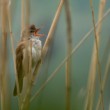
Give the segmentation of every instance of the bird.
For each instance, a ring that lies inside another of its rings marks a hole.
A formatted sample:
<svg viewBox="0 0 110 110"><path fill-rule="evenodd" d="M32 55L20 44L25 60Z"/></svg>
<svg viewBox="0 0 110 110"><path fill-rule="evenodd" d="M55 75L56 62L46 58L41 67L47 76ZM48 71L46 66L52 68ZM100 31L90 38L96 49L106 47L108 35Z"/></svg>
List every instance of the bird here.
<svg viewBox="0 0 110 110"><path fill-rule="evenodd" d="M19 91L19 93L21 93L23 88L23 80L26 74L25 71L25 69L29 70L27 69L29 68L25 68L26 59L26 55L27 55L26 51L30 52L31 51L32 58L31 62L32 60L32 68L34 68L36 63L41 59L42 45L42 40L41 42L40 37L44 36L44 34L40 34L38 33L40 30L40 28L36 28L36 27L33 23L32 25L25 27L23 31L22 30L21 38L17 46L15 54L16 69L18 81ZM17 85L15 82L14 92L13 90L13 95L16 96L18 95L17 88L18 90ZM28 42L31 42L31 47L30 44Z"/></svg>

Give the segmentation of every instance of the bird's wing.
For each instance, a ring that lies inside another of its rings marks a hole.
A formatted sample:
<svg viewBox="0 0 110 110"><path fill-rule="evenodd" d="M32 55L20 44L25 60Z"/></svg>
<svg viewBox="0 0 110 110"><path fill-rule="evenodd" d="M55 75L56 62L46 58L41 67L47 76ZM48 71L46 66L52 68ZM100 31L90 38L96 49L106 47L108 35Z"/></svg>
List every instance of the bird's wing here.
<svg viewBox="0 0 110 110"><path fill-rule="evenodd" d="M25 48L25 44L26 43L23 42L19 43L19 44L16 49L16 68L18 80L19 90L20 94L21 93L23 85L23 76L24 78L23 69L22 63L23 59L23 49ZM13 94L15 97L17 94L17 86L15 83L15 86Z"/></svg>
<svg viewBox="0 0 110 110"><path fill-rule="evenodd" d="M16 67L18 76L19 77L17 78L22 77L23 73L22 75L23 69L22 63L23 59L23 50L25 47L25 42L21 42L21 44L20 42L16 49Z"/></svg>

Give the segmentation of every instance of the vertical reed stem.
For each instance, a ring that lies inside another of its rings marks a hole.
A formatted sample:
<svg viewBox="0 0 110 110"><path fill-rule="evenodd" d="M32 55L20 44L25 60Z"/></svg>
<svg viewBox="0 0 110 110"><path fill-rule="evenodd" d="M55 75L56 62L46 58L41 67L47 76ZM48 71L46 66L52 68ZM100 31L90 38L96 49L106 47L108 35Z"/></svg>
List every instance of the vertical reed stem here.
<svg viewBox="0 0 110 110"><path fill-rule="evenodd" d="M72 28L71 23L72 25L71 18L71 14L70 9L69 0L64 0L65 2L64 1L65 7L66 16L67 26L67 56L70 56L72 49ZM70 80L72 71L71 68L72 70L71 66L72 68L71 62L72 58L71 60L71 56L70 59L69 57L66 63L66 110L70 110L71 108L71 78Z"/></svg>
<svg viewBox="0 0 110 110"><path fill-rule="evenodd" d="M90 2L92 12L93 22L94 28L95 38L95 42L94 44L92 57L90 70L88 84L88 94L87 96L85 109L88 110L92 110L93 105L93 101L95 88L96 72L96 66L98 69L98 75L100 86L100 94L103 94L102 87L101 71L100 63L99 58L99 51L98 53L99 49L100 38L99 40L100 36L100 34L102 23L99 24L97 28L97 29L96 31L94 16L94 12L92 4L92 1L90 1L91 3ZM99 22L102 17L103 15L103 12L105 4L102 4L102 0L100 2L99 11L99 15L98 20ZM102 107L104 110L103 100L103 96L102 99Z"/></svg>
<svg viewBox="0 0 110 110"><path fill-rule="evenodd" d="M11 12L10 8L11 4L11 1L9 0L8 6L7 9L8 21L10 34L11 44L12 53L14 65L14 69L15 73L14 71L15 75L16 82L17 88L17 92L19 96L20 99L19 91L18 79L17 75L16 64L15 59L15 55L14 42L13 38L12 27L11 16ZM19 107L20 105L20 100L19 101Z"/></svg>
<svg viewBox="0 0 110 110"><path fill-rule="evenodd" d="M9 96L9 90L8 85L9 81L8 83L9 80L7 76L8 75L7 72L7 12L6 8L7 10L8 1L6 0L1 0L1 4L2 2L1 7L1 20L2 34L2 42L1 55L2 59L1 60L1 69L2 67L1 76L1 110L10 110L10 106L9 99L10 101Z"/></svg>
<svg viewBox="0 0 110 110"><path fill-rule="evenodd" d="M21 0L21 32L22 32L25 26L25 0Z"/></svg>
<svg viewBox="0 0 110 110"><path fill-rule="evenodd" d="M104 91L105 85L107 81L109 73L110 67L110 55L109 58L108 58L105 70L104 74L104 78L102 84L102 91ZM101 99L101 95L100 93L98 100L97 107L96 105L96 110L100 110L99 107L100 109Z"/></svg>
<svg viewBox="0 0 110 110"><path fill-rule="evenodd" d="M90 0L90 2L92 13L93 24L94 28L95 40L96 54L96 60L98 72L99 84L100 91L101 97L101 105L103 110L104 110L104 102L103 97L102 84L101 71L101 66L99 56L99 42L97 38L98 37L96 31L95 23L94 10L92 4L92 0Z"/></svg>
<svg viewBox="0 0 110 110"><path fill-rule="evenodd" d="M27 62L24 62L25 70L25 74L27 74L25 79L24 82L24 87L25 89L23 91L23 101L21 105L21 110L29 110L30 102L29 104L30 100L30 95L31 89L29 92L28 89L30 86L30 77L32 73L31 72L31 60L32 62L31 57L31 51L29 54L28 50L27 50L30 45L30 42L27 42L26 53L26 60L25 61ZM21 21L22 25L22 29L24 29L25 28L29 26L30 22L30 0L23 0L22 3L22 13L21 11L22 15L22 21L21 19L22 23ZM29 36L29 32L28 28L27 28L26 35L27 38ZM27 100L24 100L25 99Z"/></svg>
<svg viewBox="0 0 110 110"><path fill-rule="evenodd" d="M101 19L103 15L106 2L106 0L100 0L99 7L99 11L98 20L100 20ZM101 103L101 105L103 110L104 110L104 106L103 97L103 84L99 85L101 86L100 89L100 95L99 96L101 100L99 105L99 107ZM96 32L98 45L100 45L100 35L102 24L101 22L97 28L97 31ZM100 84L101 83L102 83L101 79L102 80L100 75ZM100 67L99 66L99 68L100 68Z"/></svg>
<svg viewBox="0 0 110 110"><path fill-rule="evenodd" d="M57 10L54 18L51 26L48 34L47 38L43 47L42 56L42 58L46 56L44 55L46 55L48 50L53 37L53 34L54 32L59 19L61 12L64 1L65 0L60 0L60 2Z"/></svg>

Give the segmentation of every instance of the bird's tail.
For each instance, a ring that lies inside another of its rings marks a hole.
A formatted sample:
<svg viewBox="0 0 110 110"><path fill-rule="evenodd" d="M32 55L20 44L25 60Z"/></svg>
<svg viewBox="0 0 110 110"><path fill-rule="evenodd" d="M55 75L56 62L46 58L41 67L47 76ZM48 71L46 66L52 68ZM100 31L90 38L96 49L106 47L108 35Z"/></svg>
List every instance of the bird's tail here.
<svg viewBox="0 0 110 110"><path fill-rule="evenodd" d="M19 92L20 94L22 92L23 84L23 78L18 78L18 80ZM14 91L13 90L13 95L16 96L18 95L17 86L16 82L15 84Z"/></svg>

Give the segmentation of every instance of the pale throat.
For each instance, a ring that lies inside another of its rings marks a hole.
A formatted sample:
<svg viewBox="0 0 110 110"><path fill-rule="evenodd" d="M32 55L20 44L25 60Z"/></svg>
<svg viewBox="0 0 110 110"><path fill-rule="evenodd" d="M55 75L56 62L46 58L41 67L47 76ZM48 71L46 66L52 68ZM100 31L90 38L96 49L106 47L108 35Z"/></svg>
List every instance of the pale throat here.
<svg viewBox="0 0 110 110"><path fill-rule="evenodd" d="M32 68L34 66L41 57L42 45L41 40L37 37L31 36L30 40L32 41L32 47L31 49L29 45L28 50L30 52L32 52ZM24 49L23 52L24 53L23 56L25 59L26 53L26 49Z"/></svg>
<svg viewBox="0 0 110 110"><path fill-rule="evenodd" d="M33 47L37 49L41 49L42 47L42 43L40 39L38 39L40 38L33 35L31 35L32 47Z"/></svg>

